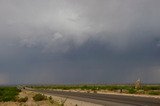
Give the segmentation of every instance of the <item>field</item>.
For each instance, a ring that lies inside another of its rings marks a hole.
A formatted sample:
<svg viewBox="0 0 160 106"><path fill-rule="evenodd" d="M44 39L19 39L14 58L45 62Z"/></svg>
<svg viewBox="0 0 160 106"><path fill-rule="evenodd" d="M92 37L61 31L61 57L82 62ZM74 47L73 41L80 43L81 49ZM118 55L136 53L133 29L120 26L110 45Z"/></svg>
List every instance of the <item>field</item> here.
<svg viewBox="0 0 160 106"><path fill-rule="evenodd" d="M120 93L133 94L138 94L153 95L160 95L160 85L143 85L138 88L134 88L136 87L133 85L47 85L49 86L45 85L41 86L43 85L39 86L30 86L28 87L39 89L48 89L52 90L50 89L55 90L76 90L83 91L92 92L96 93L100 91L107 91Z"/></svg>

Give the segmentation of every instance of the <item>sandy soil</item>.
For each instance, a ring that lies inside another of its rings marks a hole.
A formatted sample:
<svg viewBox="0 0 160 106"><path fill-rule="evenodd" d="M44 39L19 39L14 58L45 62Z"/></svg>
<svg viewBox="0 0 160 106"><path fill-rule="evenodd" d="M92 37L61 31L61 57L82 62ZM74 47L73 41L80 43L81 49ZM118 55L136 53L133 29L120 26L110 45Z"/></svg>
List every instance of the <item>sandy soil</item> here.
<svg viewBox="0 0 160 106"><path fill-rule="evenodd" d="M36 94L36 93L29 91L22 91L21 93L20 91L19 97L26 97L27 96L28 97L28 101L24 103L14 102L0 102L0 106L58 106L57 102L56 102L53 104L48 100L43 101L35 102L32 97Z"/></svg>

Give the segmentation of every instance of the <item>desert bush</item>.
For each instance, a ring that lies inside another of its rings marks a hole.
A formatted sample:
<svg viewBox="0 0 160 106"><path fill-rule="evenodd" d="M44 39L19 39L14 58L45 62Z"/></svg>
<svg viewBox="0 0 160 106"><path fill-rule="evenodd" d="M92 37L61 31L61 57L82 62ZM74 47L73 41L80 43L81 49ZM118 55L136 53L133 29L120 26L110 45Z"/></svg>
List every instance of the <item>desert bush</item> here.
<svg viewBox="0 0 160 106"><path fill-rule="evenodd" d="M142 86L142 89L146 91L151 90L160 90L160 86L158 85L144 85L146 86Z"/></svg>
<svg viewBox="0 0 160 106"><path fill-rule="evenodd" d="M22 98L18 98L17 101L20 102L26 102L28 99L27 95L26 97Z"/></svg>
<svg viewBox="0 0 160 106"><path fill-rule="evenodd" d="M47 97L41 94L36 94L33 98L33 100L38 101L46 100L47 98Z"/></svg>
<svg viewBox="0 0 160 106"><path fill-rule="evenodd" d="M50 96L47 98L50 100L52 100L52 97Z"/></svg>
<svg viewBox="0 0 160 106"><path fill-rule="evenodd" d="M148 94L151 95L160 95L160 91L149 91Z"/></svg>
<svg viewBox="0 0 160 106"><path fill-rule="evenodd" d="M138 91L137 90L133 88L129 88L131 89L128 89L128 93L133 94L134 94Z"/></svg>
<svg viewBox="0 0 160 106"><path fill-rule="evenodd" d="M16 101L16 96L19 94L20 90L15 87L0 87L0 102L4 101L2 102L12 101Z"/></svg>
<svg viewBox="0 0 160 106"><path fill-rule="evenodd" d="M48 98L48 99L51 104L55 103L54 102L54 101L50 95Z"/></svg>

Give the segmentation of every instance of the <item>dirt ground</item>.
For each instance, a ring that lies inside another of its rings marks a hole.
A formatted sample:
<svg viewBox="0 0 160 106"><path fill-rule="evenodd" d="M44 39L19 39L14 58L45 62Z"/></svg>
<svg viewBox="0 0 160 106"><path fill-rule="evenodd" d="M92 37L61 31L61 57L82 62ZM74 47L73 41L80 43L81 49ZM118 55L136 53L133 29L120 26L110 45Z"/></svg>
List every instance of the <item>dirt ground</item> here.
<svg viewBox="0 0 160 106"><path fill-rule="evenodd" d="M20 91L19 97L26 97L27 96L28 97L28 101L24 103L22 102L23 103L15 102L0 102L0 106L59 106L58 102L52 103L48 100L43 101L35 102L32 97L36 94L36 93L29 91L22 91L21 93Z"/></svg>

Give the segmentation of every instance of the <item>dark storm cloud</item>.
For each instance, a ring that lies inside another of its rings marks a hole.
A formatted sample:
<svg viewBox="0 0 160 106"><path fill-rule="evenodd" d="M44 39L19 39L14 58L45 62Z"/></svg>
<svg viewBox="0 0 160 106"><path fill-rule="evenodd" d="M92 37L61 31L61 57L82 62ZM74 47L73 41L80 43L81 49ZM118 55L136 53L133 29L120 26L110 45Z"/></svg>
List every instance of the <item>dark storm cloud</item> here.
<svg viewBox="0 0 160 106"><path fill-rule="evenodd" d="M140 78L145 82L152 83L159 83L160 77L159 78L160 70L159 64L160 62L160 29L160 10L159 5L160 1L156 0L139 0L135 1L131 0L86 0L33 0L1 0L0 3L0 78L0 84L10 83L128 83Z"/></svg>

